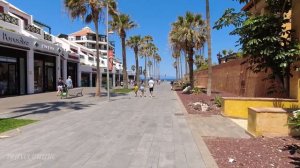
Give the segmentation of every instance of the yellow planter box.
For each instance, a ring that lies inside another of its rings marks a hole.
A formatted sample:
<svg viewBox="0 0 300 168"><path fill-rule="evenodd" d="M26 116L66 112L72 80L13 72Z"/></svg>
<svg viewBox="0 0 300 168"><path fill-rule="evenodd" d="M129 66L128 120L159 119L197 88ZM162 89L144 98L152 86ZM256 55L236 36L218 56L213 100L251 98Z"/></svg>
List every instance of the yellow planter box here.
<svg viewBox="0 0 300 168"><path fill-rule="evenodd" d="M238 97L223 97L222 108L222 114L225 116L236 118L240 118L247 119L248 117L248 108L251 107L265 107L286 108L299 108L299 103L297 99L289 99L269 98L258 98Z"/></svg>
<svg viewBox="0 0 300 168"><path fill-rule="evenodd" d="M250 107L248 113L248 122L247 131L252 135L256 137L259 136L266 136L270 137L281 136L286 136L290 135L290 129L287 125L288 117L289 115L287 111L281 108L274 108L264 107L258 108Z"/></svg>

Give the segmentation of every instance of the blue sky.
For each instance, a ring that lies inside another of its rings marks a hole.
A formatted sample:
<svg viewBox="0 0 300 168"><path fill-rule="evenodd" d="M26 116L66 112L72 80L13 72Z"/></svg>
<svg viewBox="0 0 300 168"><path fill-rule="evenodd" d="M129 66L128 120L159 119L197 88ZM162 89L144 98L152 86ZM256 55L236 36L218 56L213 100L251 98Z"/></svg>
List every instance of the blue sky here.
<svg viewBox="0 0 300 168"><path fill-rule="evenodd" d="M171 56L171 51L168 42L168 34L171 28L171 23L177 20L177 16L183 16L188 11L201 14L205 20L205 6L206 0L117 0L119 9L121 13L129 14L134 22L138 24L138 28L128 31L127 37L134 35L150 35L154 37L154 42L159 49L159 53L162 57L161 68L161 75L170 77L175 75L175 70L172 66L174 61ZM67 11L64 7L63 0L44 0L40 1L36 0L6 0L27 13L31 14L35 20L37 20L48 25L52 28L52 34L57 35L61 33L68 34L77 31L86 25L82 20L72 20L68 15ZM232 27L220 30L212 30L212 61L217 63L216 54L223 49L232 49L236 51L235 42L238 38L228 35ZM232 0L210 0L211 20L211 26L223 14L224 10L231 7L240 10L242 5ZM118 36L115 34L110 36L110 40L114 40L116 43L116 53L117 57L121 58L121 49L120 40ZM127 47L127 64L129 69L134 63L134 56L131 49ZM102 20L100 31L103 35L105 31L105 27ZM93 28L93 25L88 25L92 28ZM143 62L142 58L139 62Z"/></svg>

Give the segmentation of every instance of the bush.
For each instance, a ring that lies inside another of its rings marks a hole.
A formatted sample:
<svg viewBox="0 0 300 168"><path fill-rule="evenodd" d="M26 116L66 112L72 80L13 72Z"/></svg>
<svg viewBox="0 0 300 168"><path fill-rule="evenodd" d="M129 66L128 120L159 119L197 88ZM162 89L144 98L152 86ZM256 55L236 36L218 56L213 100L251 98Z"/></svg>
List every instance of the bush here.
<svg viewBox="0 0 300 168"><path fill-rule="evenodd" d="M221 96L217 95L216 97L215 95L214 102L218 107L220 107L222 106L222 100Z"/></svg>
<svg viewBox="0 0 300 168"><path fill-rule="evenodd" d="M192 91L192 93L197 94L203 93L205 91L203 89L198 87L194 87Z"/></svg>
<svg viewBox="0 0 300 168"><path fill-rule="evenodd" d="M297 111L293 111L293 116L292 116L288 118L288 125L292 127L292 128L299 129L300 127L300 110L295 110Z"/></svg>
<svg viewBox="0 0 300 168"><path fill-rule="evenodd" d="M191 86L190 85L189 81L188 83L183 82L181 86L182 86L182 90L186 88L187 86Z"/></svg>

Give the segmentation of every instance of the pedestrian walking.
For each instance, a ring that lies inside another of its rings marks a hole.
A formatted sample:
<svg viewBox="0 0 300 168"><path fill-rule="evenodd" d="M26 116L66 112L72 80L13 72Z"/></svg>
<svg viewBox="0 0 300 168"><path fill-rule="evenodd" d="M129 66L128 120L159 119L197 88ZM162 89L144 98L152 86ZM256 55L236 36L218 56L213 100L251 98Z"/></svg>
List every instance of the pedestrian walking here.
<svg viewBox="0 0 300 168"><path fill-rule="evenodd" d="M73 84L72 81L71 76L68 76L68 79L66 81L67 88L69 89L73 88Z"/></svg>
<svg viewBox="0 0 300 168"><path fill-rule="evenodd" d="M153 96L154 85L155 83L152 77L151 77L149 81L148 82L149 89L150 95L150 97L154 97Z"/></svg>
<svg viewBox="0 0 300 168"><path fill-rule="evenodd" d="M62 93L64 84L63 80L60 78L58 79L57 88L57 96L58 96Z"/></svg>
<svg viewBox="0 0 300 168"><path fill-rule="evenodd" d="M141 81L140 88L140 93L141 91L140 97L146 97L145 92L145 86L144 81Z"/></svg>
<svg viewBox="0 0 300 168"><path fill-rule="evenodd" d="M138 91L139 89L137 84L136 81L133 88L135 95L135 97L137 97Z"/></svg>

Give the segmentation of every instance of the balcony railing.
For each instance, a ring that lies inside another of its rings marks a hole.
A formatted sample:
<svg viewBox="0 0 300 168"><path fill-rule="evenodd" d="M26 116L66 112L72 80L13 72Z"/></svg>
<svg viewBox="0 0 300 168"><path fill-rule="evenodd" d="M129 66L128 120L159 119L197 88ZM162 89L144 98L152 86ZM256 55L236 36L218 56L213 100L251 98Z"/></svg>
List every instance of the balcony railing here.
<svg viewBox="0 0 300 168"><path fill-rule="evenodd" d="M38 34L41 34L41 29L33 25L29 25L29 24L25 26L25 30Z"/></svg>
<svg viewBox="0 0 300 168"><path fill-rule="evenodd" d="M52 41L52 36L45 33L44 34L44 39L50 41Z"/></svg>
<svg viewBox="0 0 300 168"><path fill-rule="evenodd" d="M18 21L19 19L4 13L0 13L0 20L2 20L2 21L10 23L18 26L19 25Z"/></svg>

